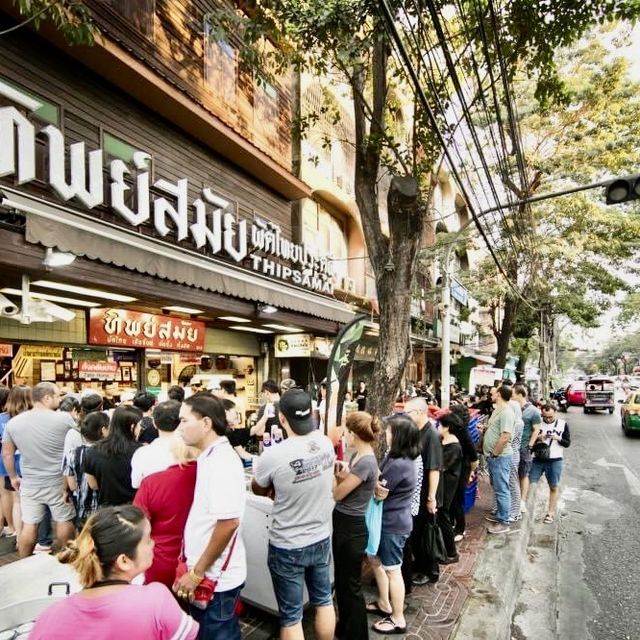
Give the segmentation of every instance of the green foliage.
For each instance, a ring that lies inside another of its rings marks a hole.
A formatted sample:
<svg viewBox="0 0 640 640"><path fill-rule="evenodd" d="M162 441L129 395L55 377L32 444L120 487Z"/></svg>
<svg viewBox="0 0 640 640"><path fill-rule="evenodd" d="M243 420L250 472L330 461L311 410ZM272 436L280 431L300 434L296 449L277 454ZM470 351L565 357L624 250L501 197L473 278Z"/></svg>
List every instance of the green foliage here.
<svg viewBox="0 0 640 640"><path fill-rule="evenodd" d="M22 25L31 24L36 30L44 20L49 20L64 36L69 43L73 44L92 45L98 33L97 27L93 22L88 8L83 3L76 0L59 0L55 1L39 0L12 0L13 5L17 7L21 15L25 18Z"/></svg>

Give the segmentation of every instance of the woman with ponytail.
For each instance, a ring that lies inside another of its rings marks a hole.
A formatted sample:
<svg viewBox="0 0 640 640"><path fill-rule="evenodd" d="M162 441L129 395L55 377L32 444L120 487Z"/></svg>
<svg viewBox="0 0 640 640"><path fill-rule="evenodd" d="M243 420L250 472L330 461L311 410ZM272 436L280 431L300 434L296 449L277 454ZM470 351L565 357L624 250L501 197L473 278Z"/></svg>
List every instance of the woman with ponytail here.
<svg viewBox="0 0 640 640"><path fill-rule="evenodd" d="M350 640L368 639L367 616L361 582L361 568L368 537L365 516L366 510L375 488L379 473L373 446L380 428L376 419L366 412L359 411L348 415L346 422L348 447L356 450L348 464L336 462L335 479L333 494L336 504L333 513L333 555L335 567L335 587L339 616L335 636Z"/></svg>
<svg viewBox="0 0 640 640"><path fill-rule="evenodd" d="M102 509L90 517L77 538L69 543L57 556L61 563L70 565L77 571L83 590L46 609L37 621L30 635L30 640L65 640L70 637L79 640L109 640L113 638L126 638L152 640L194 640L198 633L198 624L180 608L168 588L158 583L143 586L130 584L132 580L150 567L153 557L153 542L150 536L150 523L139 508L128 505Z"/></svg>

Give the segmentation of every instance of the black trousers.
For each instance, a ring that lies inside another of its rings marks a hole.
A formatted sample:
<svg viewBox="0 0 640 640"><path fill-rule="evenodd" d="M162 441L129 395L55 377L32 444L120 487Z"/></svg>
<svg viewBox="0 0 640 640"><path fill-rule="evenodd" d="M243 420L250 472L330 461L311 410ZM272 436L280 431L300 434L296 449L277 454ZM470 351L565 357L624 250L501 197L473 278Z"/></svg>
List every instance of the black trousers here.
<svg viewBox="0 0 640 640"><path fill-rule="evenodd" d="M442 534L443 540L447 554L447 556L452 557L456 556L457 552L454 537L455 536L450 515L450 511L444 507L437 510L437 516L436 520Z"/></svg>
<svg viewBox="0 0 640 640"><path fill-rule="evenodd" d="M410 540L413 553L413 570L434 579L439 578L439 566L433 557L425 548L423 541L423 532L428 518L434 518L434 515L428 513L424 510L419 512L419 514L413 518L413 528Z"/></svg>
<svg viewBox="0 0 640 640"><path fill-rule="evenodd" d="M367 615L361 582L362 564L368 538L368 533L364 516L352 516L343 514L334 509L333 514L333 530L332 545L335 575L334 579L338 613L338 621L336 627L336 636L345 640L365 640L369 638Z"/></svg>
<svg viewBox="0 0 640 640"><path fill-rule="evenodd" d="M449 512L451 521L454 528L455 535L464 533L466 526L466 519L463 506L465 493L468 479L470 474L470 466L467 462L463 462L462 468L456 492L453 499Z"/></svg>

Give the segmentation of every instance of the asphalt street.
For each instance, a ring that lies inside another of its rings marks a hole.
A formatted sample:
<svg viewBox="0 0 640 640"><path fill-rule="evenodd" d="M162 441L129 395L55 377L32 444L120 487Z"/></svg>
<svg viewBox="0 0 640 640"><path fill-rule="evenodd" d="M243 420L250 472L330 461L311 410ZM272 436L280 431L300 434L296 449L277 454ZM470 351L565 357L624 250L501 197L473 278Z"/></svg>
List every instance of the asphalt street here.
<svg viewBox="0 0 640 640"><path fill-rule="evenodd" d="M606 640L621 639L640 640L640 608L637 604L640 592L640 437L626 437L621 430L619 409L612 415L602 413L584 415L581 408L573 407L563 416L571 427L572 444L566 453L559 517L556 524L549 526L536 522L528 552L530 561L523 577L523 588L514 618L513 637L519 640ZM542 479L539 494L540 499L547 495L546 484Z"/></svg>

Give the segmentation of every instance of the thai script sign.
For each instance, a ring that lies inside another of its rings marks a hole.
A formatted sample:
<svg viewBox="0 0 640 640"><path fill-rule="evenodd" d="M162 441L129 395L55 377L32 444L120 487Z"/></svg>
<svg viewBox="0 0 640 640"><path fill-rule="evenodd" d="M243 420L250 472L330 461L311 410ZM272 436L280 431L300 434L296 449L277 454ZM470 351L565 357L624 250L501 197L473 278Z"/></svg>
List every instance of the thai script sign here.
<svg viewBox="0 0 640 640"><path fill-rule="evenodd" d="M78 368L79 377L85 379L98 379L111 380L115 379L118 369L118 362L79 361Z"/></svg>
<svg viewBox="0 0 640 640"><path fill-rule="evenodd" d="M298 357L310 357L313 344L313 335L299 333L297 334L275 335L275 357L281 358Z"/></svg>
<svg viewBox="0 0 640 640"><path fill-rule="evenodd" d="M16 355L16 358L27 358L53 360L59 360L63 359L64 347L32 345L21 345Z"/></svg>
<svg viewBox="0 0 640 640"><path fill-rule="evenodd" d="M208 256L225 256L261 274L288 282L322 294L333 295L334 277L331 258L304 244L295 243L283 237L278 226L266 220L237 220L234 203L204 187L196 199L189 201L189 184L187 179L179 179L175 182L159 179L152 183L149 168L151 156L143 151L134 152L130 165L119 159L109 161L105 188L104 155L102 149L87 151L84 141L67 145L60 129L50 124L39 129L15 106L0 107L0 177L15 175L19 185L36 180L36 135L44 139L47 145L48 167L46 178L54 193L64 202L72 200L90 209L106 204L128 225L135 228L150 222L158 236L173 242L190 241L194 248L205 251ZM26 111L34 111L39 103L0 80L0 96L19 102ZM109 195L108 203L104 201L106 191Z"/></svg>
<svg viewBox="0 0 640 640"><path fill-rule="evenodd" d="M12 345L10 344L0 344L0 357L7 357L11 358L13 356Z"/></svg>
<svg viewBox="0 0 640 640"><path fill-rule="evenodd" d="M90 312L89 329L89 343L97 345L150 348L179 351L202 352L204 348L205 334L205 324L199 321L112 308L91 308Z"/></svg>

